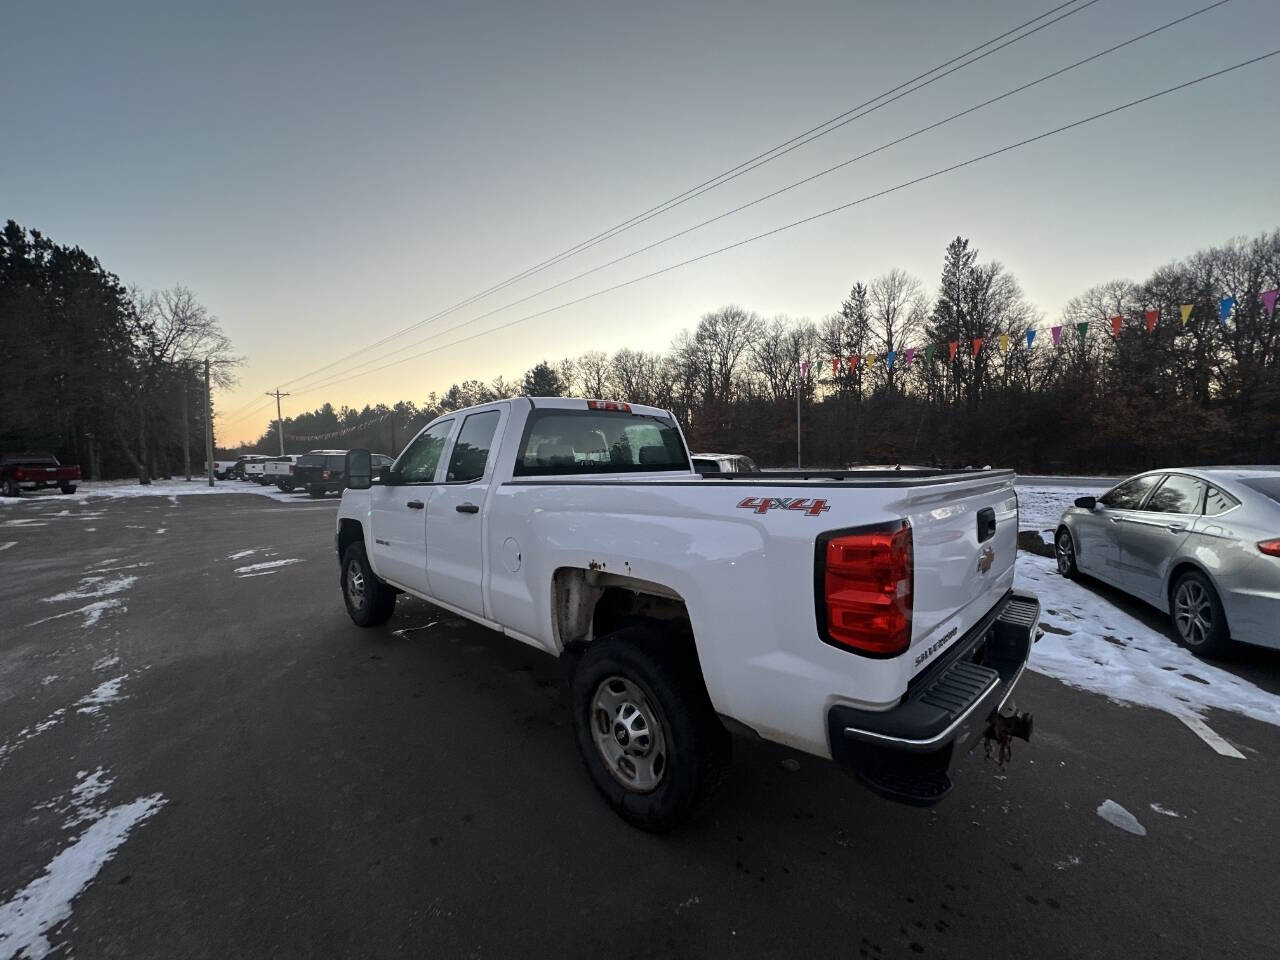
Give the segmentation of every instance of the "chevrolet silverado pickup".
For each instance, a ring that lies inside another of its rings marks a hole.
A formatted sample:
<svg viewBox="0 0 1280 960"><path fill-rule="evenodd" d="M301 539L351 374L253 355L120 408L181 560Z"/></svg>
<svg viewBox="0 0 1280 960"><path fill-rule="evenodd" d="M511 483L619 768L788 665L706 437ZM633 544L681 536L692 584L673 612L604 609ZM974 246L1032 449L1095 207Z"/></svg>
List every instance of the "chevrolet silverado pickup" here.
<svg viewBox="0 0 1280 960"><path fill-rule="evenodd" d="M1012 590L1018 506L1011 471L868 470L839 473L740 474L701 478L694 472L682 432L668 410L611 401L516 397L449 413L419 431L389 468L373 468L367 451L350 451L336 533L341 592L352 621L368 628L388 621L400 592L415 596L570 662L572 725L589 775L605 799L629 822L649 830L667 829L687 818L726 777L731 729L836 761L877 792L900 801L928 806L949 792L952 756L979 734L1007 743L1011 694L1038 631L1039 601Z"/></svg>

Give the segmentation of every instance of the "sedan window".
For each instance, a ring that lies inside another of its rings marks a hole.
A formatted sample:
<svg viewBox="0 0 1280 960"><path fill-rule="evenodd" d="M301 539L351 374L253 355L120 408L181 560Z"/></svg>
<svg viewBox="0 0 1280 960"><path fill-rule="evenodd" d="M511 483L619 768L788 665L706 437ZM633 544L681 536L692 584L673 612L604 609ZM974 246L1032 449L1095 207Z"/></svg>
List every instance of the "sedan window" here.
<svg viewBox="0 0 1280 960"><path fill-rule="evenodd" d="M1107 507L1113 509L1138 509L1147 494L1163 476L1156 474L1133 478L1121 484L1102 497L1100 502Z"/></svg>
<svg viewBox="0 0 1280 960"><path fill-rule="evenodd" d="M1143 509L1150 511L1177 514L1199 514L1201 501L1206 485L1196 478L1179 474L1171 474L1152 495Z"/></svg>
<svg viewBox="0 0 1280 960"><path fill-rule="evenodd" d="M1210 486L1208 490L1204 512L1205 516L1216 516L1222 514L1238 505L1239 501L1219 488Z"/></svg>

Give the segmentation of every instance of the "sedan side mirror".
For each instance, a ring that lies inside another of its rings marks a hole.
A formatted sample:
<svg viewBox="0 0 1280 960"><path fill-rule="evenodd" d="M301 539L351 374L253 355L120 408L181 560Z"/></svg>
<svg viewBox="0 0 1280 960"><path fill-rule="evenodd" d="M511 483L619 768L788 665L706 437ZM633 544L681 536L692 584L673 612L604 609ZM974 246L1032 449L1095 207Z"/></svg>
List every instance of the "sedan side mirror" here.
<svg viewBox="0 0 1280 960"><path fill-rule="evenodd" d="M1088 510L1094 510L1097 505L1097 501L1096 497L1090 496L1083 496L1078 498L1074 502L1074 506Z"/></svg>
<svg viewBox="0 0 1280 960"><path fill-rule="evenodd" d="M366 449L352 449L345 454L345 475L347 488L356 490L367 489L371 486L372 476L372 464L370 451Z"/></svg>

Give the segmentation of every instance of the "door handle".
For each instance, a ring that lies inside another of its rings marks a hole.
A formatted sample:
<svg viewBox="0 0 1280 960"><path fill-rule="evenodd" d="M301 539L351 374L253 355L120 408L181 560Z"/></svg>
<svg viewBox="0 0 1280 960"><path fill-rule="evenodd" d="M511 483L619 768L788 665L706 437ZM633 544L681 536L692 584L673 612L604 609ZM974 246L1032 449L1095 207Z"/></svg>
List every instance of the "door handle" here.
<svg viewBox="0 0 1280 960"><path fill-rule="evenodd" d="M424 502L420 500L411 500L406 503L406 506L411 509L415 509L420 510L424 508Z"/></svg>
<svg viewBox="0 0 1280 960"><path fill-rule="evenodd" d="M1167 529L1172 532L1178 533L1183 532L1187 529L1186 525L1176 524L1167 524Z"/></svg>
<svg viewBox="0 0 1280 960"><path fill-rule="evenodd" d="M460 513L475 514L479 512L479 506L471 503L456 504L455 510Z"/></svg>

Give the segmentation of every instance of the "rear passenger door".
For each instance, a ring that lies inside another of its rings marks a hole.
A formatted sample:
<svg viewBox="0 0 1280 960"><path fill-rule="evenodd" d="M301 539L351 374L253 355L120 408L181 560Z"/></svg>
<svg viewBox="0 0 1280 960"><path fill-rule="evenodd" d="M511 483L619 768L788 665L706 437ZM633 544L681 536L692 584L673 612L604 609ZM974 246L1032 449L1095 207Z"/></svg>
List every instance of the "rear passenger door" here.
<svg viewBox="0 0 1280 960"><path fill-rule="evenodd" d="M1120 535L1120 566L1121 586L1128 591L1149 601L1159 601L1166 571L1187 537L1196 518L1201 512L1206 485L1202 480L1183 474L1168 474L1145 501L1141 510L1127 513L1119 525Z"/></svg>
<svg viewBox="0 0 1280 960"><path fill-rule="evenodd" d="M444 474L427 506L427 573L432 598L473 615L484 617L484 586L486 573L483 552L485 514L483 508L492 477L494 454L508 415L508 406L504 405L469 413L463 420L450 449Z"/></svg>

